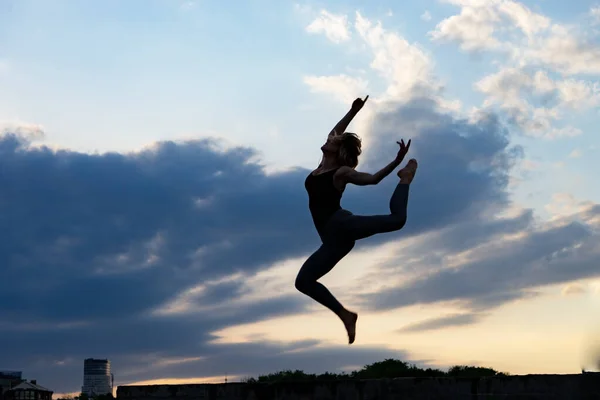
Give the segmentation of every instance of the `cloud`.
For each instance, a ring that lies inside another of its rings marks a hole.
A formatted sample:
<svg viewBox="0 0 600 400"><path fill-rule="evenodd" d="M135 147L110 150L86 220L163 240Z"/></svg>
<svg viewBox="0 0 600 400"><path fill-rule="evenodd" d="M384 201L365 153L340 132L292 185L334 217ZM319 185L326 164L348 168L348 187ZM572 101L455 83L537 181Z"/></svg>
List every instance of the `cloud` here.
<svg viewBox="0 0 600 400"><path fill-rule="evenodd" d="M268 297L255 295L261 283L246 285L256 273L289 258L308 256L319 244L306 207L303 181L308 171L299 168L267 176L251 147L225 147L212 139L158 143L140 152L126 154L110 153L89 155L66 150L53 151L43 146L35 147L22 135L8 134L0 137L0 185L3 189L0 204L0 260L4 279L0 282L0 315L5 322L0 328L0 340L14 344L2 353L6 363L18 363L59 392L70 392L79 384L66 376L81 366L66 364L55 370L48 367L66 358L77 360L90 356L110 357L116 370L129 371L142 354L155 354L165 359L213 355L209 364L229 362L221 347L211 347L212 333L231 325L304 312L308 303L300 293L276 292ZM365 151L364 164L380 167L381 157L391 159L397 150L386 143L394 143L397 129L433 125L422 133L416 130L414 155L421 160L418 183L411 194L409 225L402 236L433 232L507 199L503 190L511 156L506 133L495 119L481 120L476 126L437 112L433 101L424 99L377 118L380 139ZM395 180L391 178L371 190L350 188L344 205L357 213L374 214L387 213L387 202ZM178 377L171 364L150 377L143 372L119 379L143 380L161 376ZM363 248L398 239L398 235L378 235L358 245ZM236 363L239 374L255 374L256 356L250 351L246 370ZM456 181L439 182L438 177L451 167ZM264 367L274 371L280 365L275 362ZM180 368L190 371L192 363L183 363ZM221 374L216 368L199 373ZM362 363L354 358L350 364Z"/></svg>
<svg viewBox="0 0 600 400"><path fill-rule="evenodd" d="M561 123L563 118L572 116L573 112L582 113L597 107L600 102L600 87L596 81L571 78L568 75L600 74L600 51L596 33L589 29L589 23L583 21L578 25L568 25L554 22L547 16L534 12L520 2L509 0L490 1L476 0L448 0L447 2L459 7L460 12L443 20L429 34L433 41L456 42L462 50L469 52L486 52L503 57L498 71L482 78L475 85L475 89L486 95L482 108L498 107L508 122L530 137L551 139L576 136L582 133L579 128Z"/></svg>
<svg viewBox="0 0 600 400"><path fill-rule="evenodd" d="M419 17L423 20L426 21L430 21L432 17L431 16L430 12L427 10Z"/></svg>
<svg viewBox="0 0 600 400"><path fill-rule="evenodd" d="M400 248L396 258L377 268L372 275L385 283L384 289L362 294L363 307L380 311L417 304L452 303L465 313L486 312L506 303L536 296L539 287L596 276L596 263L600 255L597 232L600 222L600 206L591 202L577 202L576 206L556 214L553 219L543 222L535 218L532 210L521 209L509 199L508 184L511 171L523 158L523 149L509 145L510 125L505 125L502 118L491 112L483 112L476 118L464 118L455 113L443 112L431 96L413 98L406 102L391 102L372 118L372 128L378 140L370 145L366 153L365 168L375 169L380 159L392 156L391 142L399 132L410 132L415 145L411 152L420 162L418 177L413 185L409 206L409 221L402 234L411 238L410 243ZM576 103L590 101L584 96L566 96L563 84L545 80L539 74L531 90L552 93L560 100ZM360 204L348 201L354 209L363 214L373 213L375 204L361 198ZM388 184L384 184L374 190L383 197ZM452 176L440 182L438 176Z"/></svg>
<svg viewBox="0 0 600 400"><path fill-rule="evenodd" d="M373 129L379 140L368 149L367 164L375 168L375 160L392 156L388 145L397 131L411 131L415 147L413 154L420 162L418 176L411 190L408 223L401 236L411 238L410 244L399 248L397 257L376 269L372 274L387 283L383 289L362 295L363 307L381 311L417 304L452 302L466 312L490 310L508 302L535 296L537 287L596 276L596 262L600 254L596 231L600 215L600 207L594 204L584 204L575 213L547 223L535 220L531 209L500 217L513 206L508 196L508 177L512 168L522 157L522 148L510 147L506 128L492 115L475 123L438 112L431 99L419 99L375 116ZM360 203L350 203L352 209L363 214L372 213L375 205L362 198ZM377 197L383 197L390 189L385 183ZM439 176L452 176L440 181Z"/></svg>
<svg viewBox="0 0 600 400"><path fill-rule="evenodd" d="M414 96L434 92L440 89L432 70L432 62L429 55L417 44L411 44L403 37L392 31L385 30L380 21L374 22L364 16L359 12L355 12L354 28L358 36L372 57L370 64L371 69L376 72L385 83L386 91L379 96L379 101L402 100L408 100ZM350 93L367 86L363 79L351 78L341 74L336 76L305 77L305 81L313 91L328 91L335 94L338 99L348 99ZM344 22L348 18L344 16Z"/></svg>
<svg viewBox="0 0 600 400"><path fill-rule="evenodd" d="M387 84L387 90L386 95L390 98L397 99L408 95L423 87L430 88L436 87L433 74L430 56L419 45L409 43L406 39L394 32L385 30L380 22L375 23L364 17L356 11L355 26L356 30L373 55L373 60L370 65L373 70L380 74Z"/></svg>
<svg viewBox="0 0 600 400"><path fill-rule="evenodd" d="M435 269L427 270L413 278L384 291L366 296L366 303L379 310L418 304L431 304L441 302L451 302L465 310L489 311L504 303L537 295L535 289L543 286L569 282L597 276L596 266L600 255L597 231L600 220L600 206L596 205L570 218L536 227L533 223L524 223L523 217L509 218L503 230L491 231L485 222L481 228L470 224L462 227L458 224L447 228L445 233L433 238L425 237L423 241L436 249L438 262ZM458 237L468 231L471 242L466 246L456 246ZM404 249L403 256L408 259L418 258L419 245L414 252Z"/></svg>
<svg viewBox="0 0 600 400"><path fill-rule="evenodd" d="M304 76L304 83L308 85L313 93L324 93L333 95L338 101L349 104L357 97L364 97L365 93L368 93L368 81L364 79L351 77L344 74L332 76Z"/></svg>
<svg viewBox="0 0 600 400"><path fill-rule="evenodd" d="M600 6L595 6L591 8L590 7L589 14L593 19L593 23L600 23Z"/></svg>
<svg viewBox="0 0 600 400"><path fill-rule="evenodd" d="M455 314L431 319L408 325L398 330L401 333L414 333L445 328L452 327L457 327L474 324L475 322L479 321L480 317L478 314Z"/></svg>
<svg viewBox="0 0 600 400"><path fill-rule="evenodd" d="M587 292L586 288L582 285L578 283L573 283L568 285L567 285L563 288L562 292L563 296L576 295L584 294Z"/></svg>
<svg viewBox="0 0 600 400"><path fill-rule="evenodd" d="M432 40L440 42L448 41L459 42L461 50L470 51L476 51L486 49L497 49L501 47L501 42L494 37L495 24L501 20L497 13L487 8L475 8L466 6L461 9L461 13L450 17L443 20L437 24L434 30L429 33Z"/></svg>
<svg viewBox="0 0 600 400"><path fill-rule="evenodd" d="M594 203L589 201L581 201L575 198L576 197L569 193L559 192L561 193L554 193L552 196L551 202L545 206L545 210L551 215L553 219L559 219L585 212L594 206Z"/></svg>
<svg viewBox="0 0 600 400"><path fill-rule="evenodd" d="M600 74L600 47L595 39L591 38L587 38L574 27L569 27L558 25L554 25L550 33L546 36L535 39L530 47L523 50L522 53L521 62L531 65L541 65L550 67L565 75L585 74L596 75Z"/></svg>
<svg viewBox="0 0 600 400"><path fill-rule="evenodd" d="M433 41L457 42L461 49L468 52L481 51L489 51L500 52L508 56L517 66L538 66L554 69L565 75L584 74L600 74L600 48L585 22L579 25L567 25L553 22L546 16L532 11L521 3L511 0L490 1L476 0L447 0L447 2L460 7L460 13L444 19L429 34Z"/></svg>
<svg viewBox="0 0 600 400"><path fill-rule="evenodd" d="M29 123L20 121L0 121L0 136L9 133L13 133L26 138L30 141L37 141L41 140L45 138L45 131L43 126L38 124Z"/></svg>
<svg viewBox="0 0 600 400"><path fill-rule="evenodd" d="M250 272L281 257L305 253L314 243L309 217L306 213L287 213L282 209L277 216L272 214L274 201L282 201L300 210L305 207L302 189L304 171L298 170L266 177L260 165L248 161L256 155L252 149L238 147L222 152L213 150L215 141L205 140L180 144L166 142L139 153L124 155L118 154L88 155L67 151L53 152L46 148L32 149L25 140L15 135L6 135L0 143L3 171L2 225L4 233L0 247L0 256L7 267L8 275L16 278L23 267L39 269L40 276L49 275L44 284L53 289L39 295L67 303L69 296L88 290L101 292L114 285L122 285L123 291L114 294L128 296L125 286L140 284L142 292L157 299L170 295L176 286L189 282L189 278L212 279L241 270ZM98 303L98 312L130 313L127 308L149 303L141 292L134 298L127 300L127 306L116 310L105 309ZM172 287L155 279L162 275L167 276L175 277ZM20 298L22 294L8 286L3 294ZM49 306L48 313L61 313L66 307ZM65 275L65 279L51 276L59 270ZM84 289L88 281L97 282L91 289ZM289 239L297 235L306 236L306 240ZM272 189L278 194L276 199L268 195ZM202 207L197 206L199 200L205 201ZM270 248L281 245L281 251ZM19 315L27 314L25 306ZM265 217L269 213L277 220Z"/></svg>
<svg viewBox="0 0 600 400"><path fill-rule="evenodd" d="M560 120L565 113L571 114L577 111L582 112L600 104L600 86L596 83L587 82L582 80L569 79L558 81L551 79L545 71L510 67L506 67L495 73L487 76L475 83L474 87L480 92L487 95L483 107L491 107L497 104L507 114L510 122L514 124L525 134L533 137L554 138L562 136L572 136L580 133L577 129L566 127L561 128L554 126L555 121Z"/></svg>
<svg viewBox="0 0 600 400"><path fill-rule="evenodd" d="M459 15L454 15L445 19L438 24L434 30L430 32L430 36L433 40L458 42L463 50L468 51L491 50L507 50L506 46L508 42L504 40L506 34L514 33L507 25L513 26L526 36L530 38L537 33L543 32L550 27L550 19L545 16L533 12L521 3L510 0L491 1L469 0L447 0L447 2L460 7L461 11Z"/></svg>
<svg viewBox="0 0 600 400"><path fill-rule="evenodd" d="M411 192L409 222L402 232L410 237L410 246L401 246L398 257L376 269L372 279L385 280L385 290L362 294L363 307L381 310L418 304L452 302L467 313L490 310L503 304L537 295L536 287L574 280L595 274L593 264L598 255L595 228L598 224L597 207L592 203L583 203L570 213L561 212L545 223L539 223L532 210L521 209L509 200L510 173L523 157L523 149L509 146L510 133L519 131L536 136L570 136L580 133L575 127L553 125L562 112L597 105L597 86L583 80L569 79L562 80L552 79L547 72L524 67L503 69L497 74L482 79L476 86L490 97L484 107L466 119L456 110L443 110L438 90L413 90L406 96L390 96L379 102L370 127L377 137L368 147L360 168L377 169L383 158L393 156L389 143L396 139L397 132L410 132L415 145L411 152L420 162L418 177ZM391 55L409 44L402 38L357 14L356 28L376 57L370 66L376 71L386 71L387 94L397 86ZM533 14L517 3L505 2L489 18L509 18L525 35L534 35L548 28L548 19ZM376 210L375 201L391 188L385 183L374 189L378 196L354 202L349 189L347 204L361 214L370 214ZM423 79L412 77L408 86L418 87L417 82L435 82L429 59L414 46L414 54L421 54ZM486 16L483 2L453 2L478 10L466 10ZM579 268L567 270L565 258L579 264ZM433 177L447 175L451 171L452 178L441 181ZM493 103L501 104L500 114L493 111ZM395 43L389 48L382 43ZM442 199L433 204L430 199ZM517 245L518 240L529 245Z"/></svg>
<svg viewBox="0 0 600 400"><path fill-rule="evenodd" d="M64 150L54 151L44 147L33 147L23 135L7 134L0 138L0 185L3 189L0 199L0 254L3 278L0 283L0 340L12 344L3 354L3 362L20 367L59 393L78 389L82 358L93 356L110 357L119 383L163 377L189 377L189 370L199 375L265 373L281 367L314 369L315 364L333 371L340 363L358 364L383 358L390 351L374 349L350 353L333 349L306 350L297 355L286 355L296 344L211 345L212 333L227 326L301 312L306 301L299 293L257 297L247 286L255 272L283 259L309 254L319 243L306 208L303 180L308 171L300 169L266 176L252 149L240 147L224 148L211 139L175 143L163 142L137 153L123 154L111 153L91 155ZM187 362L165 362L183 358L192 360ZM144 354L155 358L155 362L144 359Z"/></svg>
<svg viewBox="0 0 600 400"><path fill-rule="evenodd" d="M307 32L315 34L325 34L328 39L335 43L345 42L349 40L351 35L346 15L337 15L324 10L322 10L319 16L306 27Z"/></svg>
<svg viewBox="0 0 600 400"><path fill-rule="evenodd" d="M550 27L550 19L544 15L538 14L532 11L527 7L521 3L514 1L502 1L498 2L498 11L504 15L527 36L530 37L536 33L544 31Z"/></svg>
<svg viewBox="0 0 600 400"><path fill-rule="evenodd" d="M0 260L4 279L0 283L0 340L14 344L2 353L6 364L18 363L58 392L70 392L80 384L69 377L82 367L63 360L99 356L112 358L115 369L123 372L122 379L142 380L166 375L177 377L172 363L150 377L144 372L127 375L142 354L156 354L164 359L213 355L209 370L197 373L218 374L215 362L229 363L221 347L211 348L212 332L234 324L257 321L305 311L306 299L298 293L279 293L267 298L258 296L246 285L257 272L289 258L306 256L319 245L306 205L303 181L308 171L299 168L267 176L251 147L225 147L215 140L207 139L179 142L160 142L140 152L126 154L110 153L92 155L32 145L24 135L6 134L0 138L0 188ZM481 207L482 201L503 202L502 180L489 180L488 174L495 175L492 165L503 168L502 154L508 143L502 129L491 120L473 128L462 122L472 137L466 141L443 135L449 117L431 112L432 103L425 101L405 109L408 124L438 120L437 135L415 137L427 151L414 152L424 163L412 198L411 225L406 234L436 230ZM394 180L390 180L371 191L348 190L347 208L368 213L384 213ZM380 165L380 157L392 158L396 149L383 144L396 134L381 118L382 141L365 152L365 164ZM452 163L458 177L466 173L459 191L453 183L433 184L446 163ZM257 374L255 353L249 350L247 368L236 367L240 374ZM364 248L395 239L393 235L380 235L358 245ZM474 173L467 171L474 160L491 166ZM430 202L444 192L446 203L432 207ZM273 362L264 369L275 370L280 364ZM180 364L188 372L193 362ZM361 363L359 357L347 363ZM313 357L311 363L323 364Z"/></svg>

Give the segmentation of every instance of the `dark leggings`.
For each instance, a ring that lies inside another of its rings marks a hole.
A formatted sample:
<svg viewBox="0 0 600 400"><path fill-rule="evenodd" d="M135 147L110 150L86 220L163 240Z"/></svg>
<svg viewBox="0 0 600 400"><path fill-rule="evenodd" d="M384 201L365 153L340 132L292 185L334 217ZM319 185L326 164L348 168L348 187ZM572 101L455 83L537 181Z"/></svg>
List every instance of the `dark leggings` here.
<svg viewBox="0 0 600 400"><path fill-rule="evenodd" d="M409 184L399 183L396 188L390 200L390 207L391 215L357 216L346 210L338 210L329 220L323 230L321 247L307 259L301 268L296 278L295 287L300 291L339 315L343 307L324 285L318 282L320 278L332 270L337 263L352 250L356 241L376 234L397 231L403 228L406 222L409 190Z"/></svg>

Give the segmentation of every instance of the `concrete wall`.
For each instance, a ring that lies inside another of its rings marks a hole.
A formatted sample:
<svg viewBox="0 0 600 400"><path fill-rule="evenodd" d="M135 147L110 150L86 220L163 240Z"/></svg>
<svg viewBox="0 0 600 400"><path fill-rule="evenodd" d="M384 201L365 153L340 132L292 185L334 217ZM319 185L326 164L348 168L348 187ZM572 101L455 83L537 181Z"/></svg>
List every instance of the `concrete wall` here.
<svg viewBox="0 0 600 400"><path fill-rule="evenodd" d="M293 382L269 384L249 384L241 383L133 386L118 386L117 393L117 400L218 400L403 400L489 400L493 399L524 400L550 399L563 400L600 400L600 374L578 374L576 375L533 375L487 378L405 378L353 381L337 381Z"/></svg>

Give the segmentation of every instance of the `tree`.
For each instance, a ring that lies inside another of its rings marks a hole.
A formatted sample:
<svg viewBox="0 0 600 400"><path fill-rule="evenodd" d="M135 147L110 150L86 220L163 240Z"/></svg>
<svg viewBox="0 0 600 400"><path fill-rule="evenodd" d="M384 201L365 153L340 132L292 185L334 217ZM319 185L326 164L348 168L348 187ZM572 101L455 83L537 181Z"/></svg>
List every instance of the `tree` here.
<svg viewBox="0 0 600 400"><path fill-rule="evenodd" d="M491 368L484 367L466 366L454 366L449 369L447 376L454 377L479 377L502 376L507 376L508 374L499 372Z"/></svg>
<svg viewBox="0 0 600 400"><path fill-rule="evenodd" d="M349 373L332 373L328 372L321 374L308 374L300 370L287 370L265 375L261 375L257 378L249 377L242 381L249 383L259 383L293 381L328 380L367 379L377 379L407 377L474 377L507 376L508 374L499 372L491 368L471 366L453 366L447 372L437 369L428 368L424 369L417 366L400 360L392 359L386 359L383 361L377 362L365 366L360 370Z"/></svg>
<svg viewBox="0 0 600 400"><path fill-rule="evenodd" d="M394 359L386 359L386 360L367 365L360 370L351 373L351 376L358 379L377 379L386 378L409 377L419 377L430 376L428 377L444 376L444 372L440 370L428 368L429 369L422 369L414 365L409 364L403 361Z"/></svg>

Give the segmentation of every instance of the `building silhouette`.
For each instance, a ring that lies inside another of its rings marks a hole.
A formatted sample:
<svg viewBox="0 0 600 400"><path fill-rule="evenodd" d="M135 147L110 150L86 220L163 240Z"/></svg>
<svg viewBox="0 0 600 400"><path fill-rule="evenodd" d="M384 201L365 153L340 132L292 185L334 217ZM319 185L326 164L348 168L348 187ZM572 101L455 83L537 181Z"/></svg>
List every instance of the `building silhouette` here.
<svg viewBox="0 0 600 400"><path fill-rule="evenodd" d="M111 372L111 368L110 361L106 359L97 359L89 358L84 360L84 373L82 391L80 391L89 397L93 397L99 395L113 394L113 376Z"/></svg>
<svg viewBox="0 0 600 400"><path fill-rule="evenodd" d="M4 399L4 395L10 390L15 387L23 381L22 376L22 371L6 371L2 370L4 371L0 371L0 400Z"/></svg>
<svg viewBox="0 0 600 400"><path fill-rule="evenodd" d="M30 381L23 381L19 384L8 391L4 395L4 400L52 400L53 391L50 390L40 385L38 385L36 380L32 380Z"/></svg>

